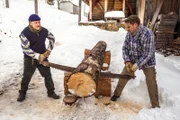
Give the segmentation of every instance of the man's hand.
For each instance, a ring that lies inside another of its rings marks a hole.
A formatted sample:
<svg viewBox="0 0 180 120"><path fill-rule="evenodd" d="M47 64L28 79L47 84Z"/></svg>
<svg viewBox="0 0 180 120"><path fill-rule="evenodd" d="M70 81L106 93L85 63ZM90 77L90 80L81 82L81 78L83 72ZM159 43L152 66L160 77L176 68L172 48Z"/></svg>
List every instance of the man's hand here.
<svg viewBox="0 0 180 120"><path fill-rule="evenodd" d="M44 54L40 54L39 57L39 64L43 64L41 63L45 60L46 56Z"/></svg>
<svg viewBox="0 0 180 120"><path fill-rule="evenodd" d="M126 62L125 65L128 72L133 72L132 68L133 64L132 66L131 62Z"/></svg>
<svg viewBox="0 0 180 120"><path fill-rule="evenodd" d="M133 63L132 70L134 73L138 68L138 66L136 62L134 65Z"/></svg>
<svg viewBox="0 0 180 120"><path fill-rule="evenodd" d="M52 51L46 50L47 51L43 53L44 56L48 58L51 52Z"/></svg>

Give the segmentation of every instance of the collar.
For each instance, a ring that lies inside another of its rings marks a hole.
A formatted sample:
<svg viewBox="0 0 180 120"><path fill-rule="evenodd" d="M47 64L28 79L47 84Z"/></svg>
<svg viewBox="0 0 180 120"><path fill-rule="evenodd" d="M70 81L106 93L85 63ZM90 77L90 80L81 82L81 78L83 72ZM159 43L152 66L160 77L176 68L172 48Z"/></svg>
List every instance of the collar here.
<svg viewBox="0 0 180 120"><path fill-rule="evenodd" d="M30 25L28 26L31 32L35 33L39 33L42 29L42 28L41 26L40 30L36 30Z"/></svg>
<svg viewBox="0 0 180 120"><path fill-rule="evenodd" d="M143 26L144 25L140 24L135 32L132 36L136 41L138 39L140 34L141 34Z"/></svg>

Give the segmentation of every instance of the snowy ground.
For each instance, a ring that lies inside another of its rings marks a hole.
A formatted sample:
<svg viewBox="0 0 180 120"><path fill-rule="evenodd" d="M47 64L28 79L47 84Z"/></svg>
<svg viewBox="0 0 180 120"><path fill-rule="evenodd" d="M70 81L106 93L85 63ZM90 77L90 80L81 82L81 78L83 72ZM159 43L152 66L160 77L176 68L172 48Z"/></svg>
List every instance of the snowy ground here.
<svg viewBox="0 0 180 120"><path fill-rule="evenodd" d="M51 69L52 74L56 89L56 93L60 94L61 99L55 100L47 97L43 79L37 71L34 75L30 84L26 100L21 103L17 102L18 92L22 75L23 63L23 55L18 36L24 27L28 26L28 16L34 12L33 0L9 0L10 4L10 8L6 9L3 4L3 0L0 0L0 57L0 120L180 120L180 80L179 82L180 75L180 57L174 56L164 57L160 54L156 52L157 67L156 65L157 73L157 80L159 88L159 95L161 108L151 109L144 75L141 70L136 72L136 79L130 80L125 88L121 97L117 102L112 102L110 105L106 106L100 103L97 103L97 99L92 96L88 98L79 100L78 103L72 106L68 106L63 103L64 91L63 82L64 72L55 69ZM84 56L84 49L91 49L98 41L103 40L107 43L107 50L111 51L111 58L110 72L119 73L123 67L123 63L121 51L123 41L126 34L125 30L120 28L118 32L110 32L102 30L92 26L77 26L78 16L74 15L58 10L56 6L50 6L44 3L44 0L39 1L39 14L42 19L41 24L53 33L56 39L55 46L49 59L52 62L59 64L76 67L80 63ZM117 83L117 79L112 79L112 92L113 92Z"/></svg>

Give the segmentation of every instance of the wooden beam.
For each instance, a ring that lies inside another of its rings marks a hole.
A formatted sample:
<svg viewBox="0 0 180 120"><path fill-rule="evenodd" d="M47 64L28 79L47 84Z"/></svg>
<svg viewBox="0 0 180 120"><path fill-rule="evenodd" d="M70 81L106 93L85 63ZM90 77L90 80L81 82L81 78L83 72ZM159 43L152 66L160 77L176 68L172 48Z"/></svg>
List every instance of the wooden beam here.
<svg viewBox="0 0 180 120"><path fill-rule="evenodd" d="M144 18L145 8L145 0L137 0L137 14L140 19L140 21L143 25L144 22Z"/></svg>
<svg viewBox="0 0 180 120"><path fill-rule="evenodd" d="M111 10L115 10L114 9L115 0L111 0L113 1L113 5L111 9Z"/></svg>
<svg viewBox="0 0 180 120"><path fill-rule="evenodd" d="M178 21L180 21L180 0L178 0L179 11L178 16L179 14L179 18Z"/></svg>
<svg viewBox="0 0 180 120"><path fill-rule="evenodd" d="M123 9L122 10L124 13L125 15L125 0L123 0L123 5L122 3Z"/></svg>
<svg viewBox="0 0 180 120"><path fill-rule="evenodd" d="M154 26L157 18L161 9L164 2L164 0L161 0L160 3L156 9L156 10L152 19L152 23L151 21L150 26L150 27L148 28L153 29Z"/></svg>
<svg viewBox="0 0 180 120"><path fill-rule="evenodd" d="M105 0L104 4L105 8L104 6L105 10L104 8L104 13L108 11L107 10L108 0Z"/></svg>
<svg viewBox="0 0 180 120"><path fill-rule="evenodd" d="M92 21L92 0L89 0L89 20Z"/></svg>
<svg viewBox="0 0 180 120"><path fill-rule="evenodd" d="M141 0L141 11L140 20L142 24L144 23L144 19L145 7L145 0Z"/></svg>

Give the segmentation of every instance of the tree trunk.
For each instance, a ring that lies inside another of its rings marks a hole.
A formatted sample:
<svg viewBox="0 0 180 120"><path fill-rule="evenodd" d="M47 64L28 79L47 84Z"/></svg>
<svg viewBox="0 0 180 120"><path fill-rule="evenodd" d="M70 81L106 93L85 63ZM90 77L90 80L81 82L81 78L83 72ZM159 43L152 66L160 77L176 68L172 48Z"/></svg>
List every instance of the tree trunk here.
<svg viewBox="0 0 180 120"><path fill-rule="evenodd" d="M57 0L58 9L60 10L60 0Z"/></svg>
<svg viewBox="0 0 180 120"><path fill-rule="evenodd" d="M93 95L96 91L96 87L98 80L100 76L101 71L103 63L104 56L106 48L106 43L103 41L99 41L93 48L90 52L82 61L78 66L72 73L69 78L68 81L67 86L68 84L68 90L71 94L82 97L85 97Z"/></svg>
<svg viewBox="0 0 180 120"><path fill-rule="evenodd" d="M81 19L81 10L82 6L81 8L82 4L82 0L79 0L79 7L78 20L78 25L80 25Z"/></svg>
<svg viewBox="0 0 180 120"><path fill-rule="evenodd" d="M5 0L6 6L6 8L9 8L9 0Z"/></svg>
<svg viewBox="0 0 180 120"><path fill-rule="evenodd" d="M35 13L38 14L38 0L36 0L34 1L35 9Z"/></svg>

